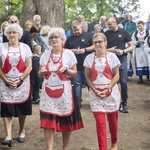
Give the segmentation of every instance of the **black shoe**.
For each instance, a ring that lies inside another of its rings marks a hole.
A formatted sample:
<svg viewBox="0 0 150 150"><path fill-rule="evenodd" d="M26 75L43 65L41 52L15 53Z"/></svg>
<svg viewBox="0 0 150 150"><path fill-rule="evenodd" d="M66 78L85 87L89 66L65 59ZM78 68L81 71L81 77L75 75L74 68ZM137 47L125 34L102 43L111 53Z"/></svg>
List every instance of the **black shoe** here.
<svg viewBox="0 0 150 150"><path fill-rule="evenodd" d="M40 100L40 97L39 99L33 100L32 99L32 104L39 104Z"/></svg>
<svg viewBox="0 0 150 150"><path fill-rule="evenodd" d="M149 75L146 76L146 77L149 82Z"/></svg>
<svg viewBox="0 0 150 150"><path fill-rule="evenodd" d="M143 83L143 77L141 76L139 76L139 81L136 83L141 84Z"/></svg>
<svg viewBox="0 0 150 150"><path fill-rule="evenodd" d="M80 109L82 107L82 103L80 102L78 104Z"/></svg>
<svg viewBox="0 0 150 150"><path fill-rule="evenodd" d="M18 137L17 140L20 144L21 143L25 142L25 137L21 138L23 137Z"/></svg>
<svg viewBox="0 0 150 150"><path fill-rule="evenodd" d="M140 80L136 83L140 84L143 84L143 80Z"/></svg>
<svg viewBox="0 0 150 150"><path fill-rule="evenodd" d="M10 140L4 140L2 143L2 145L9 145L7 146L12 147L12 144L13 140L12 139Z"/></svg>
<svg viewBox="0 0 150 150"><path fill-rule="evenodd" d="M120 110L120 112L127 113L131 112L130 111L130 109L126 106L128 105L121 105Z"/></svg>

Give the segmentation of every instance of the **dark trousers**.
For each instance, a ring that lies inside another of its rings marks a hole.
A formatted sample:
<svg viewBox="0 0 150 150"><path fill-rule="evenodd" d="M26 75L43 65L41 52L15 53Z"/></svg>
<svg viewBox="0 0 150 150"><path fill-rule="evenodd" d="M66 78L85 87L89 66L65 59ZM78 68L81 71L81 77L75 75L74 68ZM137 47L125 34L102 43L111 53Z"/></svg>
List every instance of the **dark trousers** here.
<svg viewBox="0 0 150 150"><path fill-rule="evenodd" d="M39 93L39 85L33 85L32 88L32 93L33 101L35 101L40 98Z"/></svg>
<svg viewBox="0 0 150 150"><path fill-rule="evenodd" d="M121 87L121 91L122 105L127 105L128 94L127 79L127 56L122 56L124 57L120 57L119 59L121 63L121 65L119 69L120 79L119 79Z"/></svg>

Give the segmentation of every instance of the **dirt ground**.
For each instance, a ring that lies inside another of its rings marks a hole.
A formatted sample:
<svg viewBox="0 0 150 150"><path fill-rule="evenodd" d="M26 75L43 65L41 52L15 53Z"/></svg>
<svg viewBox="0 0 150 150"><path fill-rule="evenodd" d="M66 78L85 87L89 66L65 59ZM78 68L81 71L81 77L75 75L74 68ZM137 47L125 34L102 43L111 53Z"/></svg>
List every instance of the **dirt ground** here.
<svg viewBox="0 0 150 150"><path fill-rule="evenodd" d="M138 78L134 76L129 78L128 81L129 94L128 105L131 109L130 113L126 114L119 112L119 123L118 144L118 150L150 150L150 81L145 80L143 85L137 84ZM83 90L83 106L81 109L82 116L84 124L84 128L80 130L73 132L70 141L69 150L98 150L97 138L95 128L95 121L92 114L90 110L89 103L87 95L87 90L85 87ZM44 138L43 131L39 126L39 110L38 105L33 105L33 115L28 117L26 121L26 140L23 144L18 143L16 139L18 134L18 121L15 117L13 120L13 145L12 150L46 150ZM61 133L56 133L55 136L54 150L62 150L62 138ZM3 121L1 119L0 124L0 144L4 138L5 138L5 134L3 125ZM6 150L11 148L4 146L0 145L0 150ZM108 131L108 143L110 149L110 136Z"/></svg>

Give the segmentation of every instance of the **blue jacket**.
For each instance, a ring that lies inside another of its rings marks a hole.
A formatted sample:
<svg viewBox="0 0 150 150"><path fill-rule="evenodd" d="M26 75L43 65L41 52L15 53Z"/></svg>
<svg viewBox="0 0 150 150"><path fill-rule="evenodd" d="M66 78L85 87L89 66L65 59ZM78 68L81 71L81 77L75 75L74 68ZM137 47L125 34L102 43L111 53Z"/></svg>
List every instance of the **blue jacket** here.
<svg viewBox="0 0 150 150"><path fill-rule="evenodd" d="M128 21L125 25L124 29L130 33L132 35L136 30L137 32L137 27L135 22L131 21L131 22Z"/></svg>

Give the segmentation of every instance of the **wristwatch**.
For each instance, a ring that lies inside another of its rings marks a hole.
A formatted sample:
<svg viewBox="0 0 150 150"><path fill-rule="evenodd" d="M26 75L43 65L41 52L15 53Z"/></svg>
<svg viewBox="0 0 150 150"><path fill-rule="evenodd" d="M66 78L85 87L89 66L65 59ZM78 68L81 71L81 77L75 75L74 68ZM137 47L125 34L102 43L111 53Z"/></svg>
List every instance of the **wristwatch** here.
<svg viewBox="0 0 150 150"><path fill-rule="evenodd" d="M108 91L110 94L112 90L110 89L112 88L107 87L105 88L109 90Z"/></svg>
<svg viewBox="0 0 150 150"><path fill-rule="evenodd" d="M86 47L85 49L84 49L86 53L87 51Z"/></svg>
<svg viewBox="0 0 150 150"><path fill-rule="evenodd" d="M24 81L20 78L18 79L22 82Z"/></svg>

